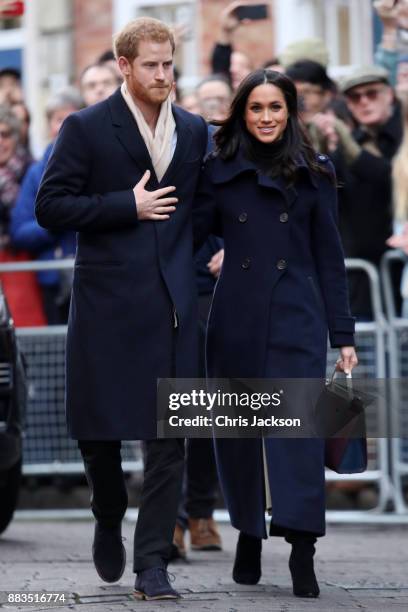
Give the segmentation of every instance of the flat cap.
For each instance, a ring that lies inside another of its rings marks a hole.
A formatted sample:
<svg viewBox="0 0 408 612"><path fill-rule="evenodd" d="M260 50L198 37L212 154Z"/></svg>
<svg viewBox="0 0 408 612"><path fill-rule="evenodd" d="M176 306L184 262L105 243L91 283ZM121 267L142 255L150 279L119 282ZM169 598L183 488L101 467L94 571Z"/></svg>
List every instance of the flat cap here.
<svg viewBox="0 0 408 612"><path fill-rule="evenodd" d="M326 46L323 40L316 38L309 38L290 43L279 55L279 60L285 68L294 63L301 60L311 60L320 64L325 67L327 67L329 60L329 54Z"/></svg>
<svg viewBox="0 0 408 612"><path fill-rule="evenodd" d="M342 93L344 93L357 86L369 83L381 82L389 84L389 73L385 68L375 65L365 65L356 67L339 80L339 88Z"/></svg>

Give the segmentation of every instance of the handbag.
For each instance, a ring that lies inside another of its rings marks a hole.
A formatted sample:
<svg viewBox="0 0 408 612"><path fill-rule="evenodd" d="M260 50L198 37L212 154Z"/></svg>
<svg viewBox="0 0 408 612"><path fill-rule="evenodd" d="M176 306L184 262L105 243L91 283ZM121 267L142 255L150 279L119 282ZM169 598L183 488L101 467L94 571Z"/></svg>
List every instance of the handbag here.
<svg viewBox="0 0 408 612"><path fill-rule="evenodd" d="M346 386L342 385L336 379L338 373L334 370L332 377L323 390L316 405L316 426L318 437L325 437L325 466L340 474L361 473L367 469L367 448L365 418L364 408L375 399L365 393L353 391L351 372L346 376Z"/></svg>

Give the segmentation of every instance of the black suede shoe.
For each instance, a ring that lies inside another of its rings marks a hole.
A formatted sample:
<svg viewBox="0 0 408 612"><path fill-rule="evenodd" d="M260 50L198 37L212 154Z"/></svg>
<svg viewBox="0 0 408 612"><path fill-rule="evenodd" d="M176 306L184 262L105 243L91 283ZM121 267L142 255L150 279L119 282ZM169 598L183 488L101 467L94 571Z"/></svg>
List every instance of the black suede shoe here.
<svg viewBox="0 0 408 612"><path fill-rule="evenodd" d="M234 581L239 584L254 585L259 582L261 575L261 561L262 539L240 532L237 544L235 560L234 563L232 576Z"/></svg>
<svg viewBox="0 0 408 612"><path fill-rule="evenodd" d="M95 528L94 540L92 550L94 564L99 577L104 581L110 583L116 582L120 579L124 572L126 564L126 552L122 542L121 531L121 525L107 528L96 523Z"/></svg>
<svg viewBox="0 0 408 612"><path fill-rule="evenodd" d="M161 567L155 567L138 572L135 583L134 596L136 599L147 600L152 600L175 599L181 598L181 596L170 584L169 575L165 568Z"/></svg>
<svg viewBox="0 0 408 612"><path fill-rule="evenodd" d="M292 544L292 549L289 561L289 567L292 578L293 586L293 592L295 596L305 598L317 598L320 592L314 570L314 565L313 558L315 551L315 545L316 539L313 535L295 534L293 533L285 539Z"/></svg>

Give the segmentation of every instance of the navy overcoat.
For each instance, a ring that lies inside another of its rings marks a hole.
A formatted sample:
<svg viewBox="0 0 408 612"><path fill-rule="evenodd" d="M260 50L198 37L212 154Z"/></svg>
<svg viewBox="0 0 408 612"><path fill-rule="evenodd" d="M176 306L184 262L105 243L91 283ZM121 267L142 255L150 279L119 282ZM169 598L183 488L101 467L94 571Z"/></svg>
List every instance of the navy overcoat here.
<svg viewBox="0 0 408 612"><path fill-rule="evenodd" d="M159 185L155 176L148 152L132 115L119 90L107 100L69 116L62 126L37 196L36 215L42 226L54 231L77 230L77 248L67 342L67 420L72 438L94 440L149 439L156 437L156 382L158 377L179 376L185 377L196 376L196 287L192 256L191 212L193 198L207 144L207 128L203 119L173 106L177 132L177 144L170 166ZM147 168L151 170L151 179L146 189L175 185L178 199L177 209L167 221L138 221L133 190Z"/></svg>
<svg viewBox="0 0 408 612"><path fill-rule="evenodd" d="M329 171L326 176L311 172L301 159L298 164L298 177L293 187L286 187L281 178L273 179L258 172L255 165L239 153L227 161L212 153L205 163L195 208L195 230L198 243L209 230L225 238L225 254L222 272L215 290L207 331L207 368L209 377L286 378L325 378L328 332L333 347L353 345L354 319L350 316L344 259L337 226L336 188L330 174L334 172L327 156L318 156L317 161ZM289 528L323 534L325 530L324 511L324 449L322 440L293 439L265 439L265 446L272 502L272 533L279 535ZM233 525L244 532L265 538L265 498L261 439L216 439L216 454L222 487Z"/></svg>

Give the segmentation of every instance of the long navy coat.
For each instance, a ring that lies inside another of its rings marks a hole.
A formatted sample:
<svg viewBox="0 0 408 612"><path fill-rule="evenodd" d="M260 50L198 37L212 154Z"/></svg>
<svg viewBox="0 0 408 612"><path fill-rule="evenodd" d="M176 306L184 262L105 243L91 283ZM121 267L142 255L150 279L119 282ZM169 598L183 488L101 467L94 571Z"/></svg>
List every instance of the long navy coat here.
<svg viewBox="0 0 408 612"><path fill-rule="evenodd" d="M192 254L191 213L193 197L207 143L207 128L204 120L173 106L177 132L177 146L169 167L159 186L155 177L148 151L131 114L119 90L107 100L68 117L59 134L37 197L36 212L39 223L50 230L74 230L78 232L77 249L67 343L67 417L70 434L77 439L109 440L122 439L150 439L156 437L156 381L158 377L179 376L196 376L196 290ZM138 221L133 188L147 168L152 171L147 190L174 184L179 201L176 210L167 221Z"/></svg>
<svg viewBox="0 0 408 612"><path fill-rule="evenodd" d="M310 172L304 162L299 161L299 177L294 187L287 188L281 179L272 179L257 172L257 167L239 153L227 162L215 155L209 156L204 168L195 209L195 229L198 242L210 231L222 236L225 243L225 254L222 272L215 291L207 332L207 368L209 377L286 378L324 378L326 369L327 334L335 347L353 344L354 319L350 317L344 260L337 225L336 190L329 177ZM272 533L281 534L288 528L310 531L320 535L324 534L324 441L303 439L266 439L265 443L272 502ZM216 453L221 482L233 525L244 532L265 538L265 499L261 441L252 439L216 439ZM330 163L326 156L318 156L318 161L330 169Z"/></svg>

